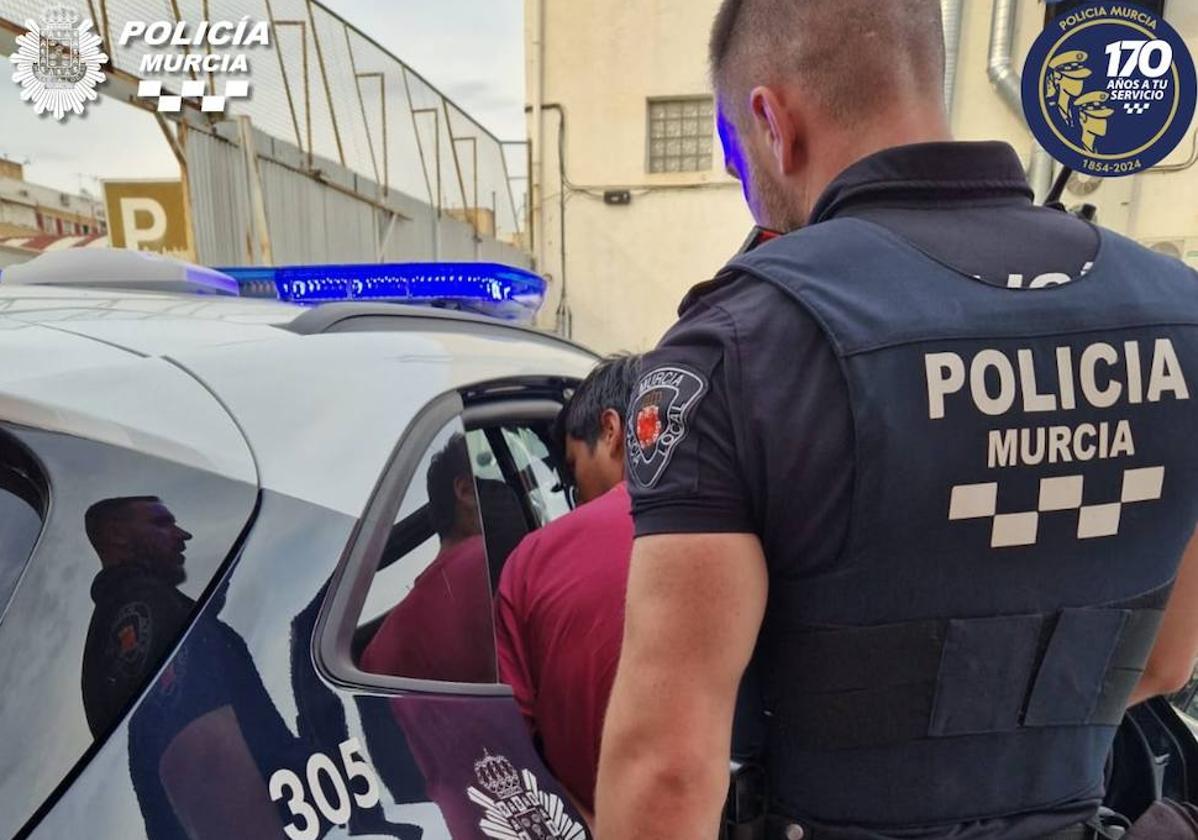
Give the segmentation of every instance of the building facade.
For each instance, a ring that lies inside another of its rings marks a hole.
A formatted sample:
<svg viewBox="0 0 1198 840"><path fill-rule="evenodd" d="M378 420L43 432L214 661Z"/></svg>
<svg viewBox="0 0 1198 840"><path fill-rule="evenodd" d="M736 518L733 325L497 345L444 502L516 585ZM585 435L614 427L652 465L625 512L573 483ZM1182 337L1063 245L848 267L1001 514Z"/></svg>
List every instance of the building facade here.
<svg viewBox="0 0 1198 840"><path fill-rule="evenodd" d="M726 175L714 126L706 62L707 34L720 0L643 0L634 4L592 0L525 0L528 115L532 150L534 249L539 269L551 279L551 295L540 322L599 350L642 350L654 345L674 319L677 306L688 288L711 277L737 249L753 225L736 181ZM1044 4L1035 0L944 0L949 73L945 92L956 137L967 140L1002 139L1020 152L1043 193L1052 175L1010 97L992 79L1005 51L1016 74L1044 21ZM1066 204L1097 204L1100 223L1178 256L1198 263L1198 137L1195 133L1156 169L1130 178L1106 179L1074 178L1065 195ZM1198 54L1198 4L1174 0L1166 4L1166 17Z"/></svg>
<svg viewBox="0 0 1198 840"><path fill-rule="evenodd" d="M106 233L105 209L101 200L92 196L67 193L25 181L22 164L0 158L0 236L11 237L48 235L55 236L87 236Z"/></svg>

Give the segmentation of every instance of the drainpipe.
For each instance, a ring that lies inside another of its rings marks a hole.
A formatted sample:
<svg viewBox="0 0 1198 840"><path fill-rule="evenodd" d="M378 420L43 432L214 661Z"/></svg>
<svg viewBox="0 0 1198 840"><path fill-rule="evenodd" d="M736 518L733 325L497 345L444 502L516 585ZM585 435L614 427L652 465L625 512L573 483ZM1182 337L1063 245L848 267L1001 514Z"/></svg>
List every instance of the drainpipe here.
<svg viewBox="0 0 1198 840"><path fill-rule="evenodd" d="M530 70L532 85L531 122L530 199L533 209L532 241L536 270L544 273L544 233L545 213L543 200L544 190L544 154L543 149L544 127L543 107L544 91L544 50L545 0L527 0L532 9L532 30L530 56Z"/></svg>
<svg viewBox="0 0 1198 840"><path fill-rule="evenodd" d="M944 96L946 113L951 120L962 29L963 0L941 0L941 8L945 41L945 67Z"/></svg>
<svg viewBox="0 0 1198 840"><path fill-rule="evenodd" d="M1012 57L1019 0L995 0L992 15L988 64L988 75L1000 97L1016 117L1022 122L1025 118L1023 111L1020 75L1014 70ZM1051 189L1053 177L1053 163L1046 151L1037 143L1033 144L1027 176L1038 202L1042 202Z"/></svg>

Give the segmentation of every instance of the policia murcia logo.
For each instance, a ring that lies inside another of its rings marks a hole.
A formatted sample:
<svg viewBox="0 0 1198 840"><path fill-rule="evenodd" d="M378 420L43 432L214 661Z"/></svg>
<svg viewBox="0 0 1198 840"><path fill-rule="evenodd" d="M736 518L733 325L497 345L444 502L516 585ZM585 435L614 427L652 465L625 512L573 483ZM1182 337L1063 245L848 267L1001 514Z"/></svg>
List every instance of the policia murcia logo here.
<svg viewBox="0 0 1198 840"><path fill-rule="evenodd" d="M1123 3L1091 2L1053 22L1033 45L1023 71L1023 106L1031 131L1043 146L1056 160L1083 173L1105 177L1125 176L1152 167L1174 150L1187 132L1195 110L1198 88L1193 60L1182 37L1158 15L1134 5Z"/></svg>
<svg viewBox="0 0 1198 840"><path fill-rule="evenodd" d="M707 390L707 382L699 375L680 367L666 366L654 370L643 376L634 393L626 424L629 462L633 479L642 487L652 487L660 479L675 449L687 433L687 420L692 409Z"/></svg>
<svg viewBox="0 0 1198 840"><path fill-rule="evenodd" d="M91 30L94 24L67 6L50 6L43 11L40 21L29 20L25 23L29 31L16 38L17 50L11 58L15 70L12 79L22 86L21 98L32 103L38 114L50 113L56 120L62 121L68 113L82 116L86 103L97 98L96 87L107 78L100 68L110 59L102 50L102 38Z"/></svg>

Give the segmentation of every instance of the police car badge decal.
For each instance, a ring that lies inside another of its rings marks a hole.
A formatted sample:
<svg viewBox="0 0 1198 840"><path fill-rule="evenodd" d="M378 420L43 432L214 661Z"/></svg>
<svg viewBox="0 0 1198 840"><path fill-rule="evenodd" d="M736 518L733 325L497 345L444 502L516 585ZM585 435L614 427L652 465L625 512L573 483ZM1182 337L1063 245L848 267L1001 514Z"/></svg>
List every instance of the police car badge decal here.
<svg viewBox="0 0 1198 840"><path fill-rule="evenodd" d="M627 446L631 473L635 481L642 487L653 487L664 472L675 449L687 433L687 422L690 412L707 390L707 380L693 372L680 367L666 366L655 369L643 376L634 393L627 421Z"/></svg>
<svg viewBox="0 0 1198 840"><path fill-rule="evenodd" d="M1092 1L1052 22L1034 43L1022 72L1022 100L1026 119L1036 139L1057 160L1079 172L1104 177L1127 176L1156 165L1174 150L1185 136L1194 114L1198 91L1193 59L1181 35L1159 15L1131 4Z"/></svg>
<svg viewBox="0 0 1198 840"><path fill-rule="evenodd" d="M12 80L21 85L21 99L32 102L37 114L49 113L57 120L62 121L68 113L82 116L86 102L97 99L96 87L107 78L100 68L110 59L102 50L102 37L91 31L93 23L68 6L48 6L42 13L40 21L30 20L26 22L28 32L16 37L17 51L10 57L15 69Z"/></svg>
<svg viewBox="0 0 1198 840"><path fill-rule="evenodd" d="M518 773L514 765L504 757L487 752L475 764L475 774L481 788L470 786L467 791L470 800L483 809L485 814L478 826L484 835L495 840L512 840L516 838L537 838L541 840L586 840L587 832L569 813L560 797L540 789L535 775L528 770Z"/></svg>

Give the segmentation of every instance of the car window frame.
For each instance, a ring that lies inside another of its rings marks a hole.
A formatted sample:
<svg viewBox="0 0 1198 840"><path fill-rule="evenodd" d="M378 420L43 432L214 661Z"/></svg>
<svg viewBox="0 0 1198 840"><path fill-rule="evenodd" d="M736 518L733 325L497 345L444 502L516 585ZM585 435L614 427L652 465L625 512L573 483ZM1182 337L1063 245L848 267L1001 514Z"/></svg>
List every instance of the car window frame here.
<svg viewBox="0 0 1198 840"><path fill-rule="evenodd" d="M430 446L447 425L458 419L466 431L521 422L553 420L563 405L551 399L523 397L518 393L481 404L467 405L456 389L434 398L414 416L400 436L361 517L357 521L330 584L316 624L312 646L316 668L328 681L344 689L375 692L500 697L513 697L513 689L505 683L467 683L429 680L371 673L360 668L352 656L353 637L396 515Z"/></svg>
<svg viewBox="0 0 1198 840"><path fill-rule="evenodd" d="M6 492L26 503L39 519L38 531L8 590L0 590L0 624L2 624L12 601L44 536L51 502L51 492L45 469L33 452L16 438L6 432L0 432L0 491Z"/></svg>

